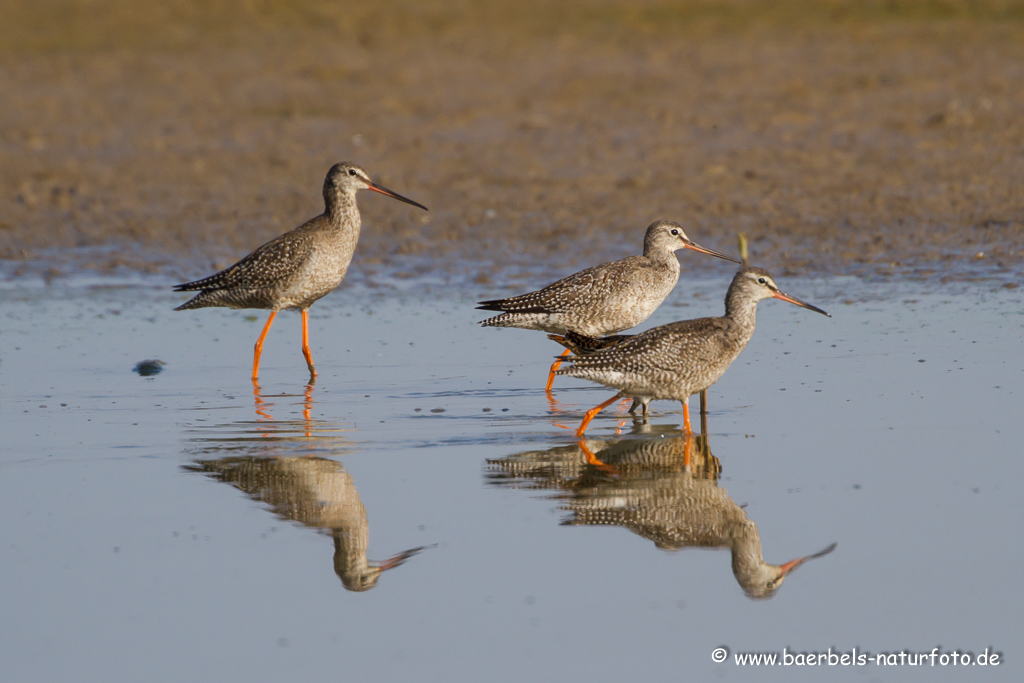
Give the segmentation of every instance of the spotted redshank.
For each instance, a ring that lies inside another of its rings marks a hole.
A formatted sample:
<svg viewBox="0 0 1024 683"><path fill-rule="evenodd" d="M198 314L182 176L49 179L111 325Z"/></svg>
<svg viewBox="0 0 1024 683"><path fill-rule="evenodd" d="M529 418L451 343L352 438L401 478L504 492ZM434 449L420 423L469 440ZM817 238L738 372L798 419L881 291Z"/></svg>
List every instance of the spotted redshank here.
<svg viewBox="0 0 1024 683"><path fill-rule="evenodd" d="M688 249L738 263L736 259L703 247L689 239L680 225L672 221L658 220L649 225L645 233L643 254L591 267L561 279L537 291L509 298L479 302L479 310L503 311L503 313L480 322L482 326L513 327L562 334L570 330L592 337L601 337L634 327L648 318L667 297L679 280L680 266L674 252L680 249ZM545 390L549 392L557 369L571 350L567 349L551 366Z"/></svg>
<svg viewBox="0 0 1024 683"><path fill-rule="evenodd" d="M298 307L302 321L302 349L312 380L317 375L308 342L308 310L313 303L335 289L345 276L359 237L361 221L356 202L356 191L366 189L386 195L425 210L424 206L373 182L361 167L348 161L331 166L323 185L324 213L261 246L232 266L206 278L176 286L175 291L200 291L197 295L174 310L213 307L270 309L271 313L255 345L252 380L257 382L263 342L279 310Z"/></svg>
<svg viewBox="0 0 1024 683"><path fill-rule="evenodd" d="M606 350L570 358L571 366L557 371L558 375L568 375L600 383L619 390L615 396L587 412L576 433L579 438L596 414L620 397L630 397L642 404L657 399L680 400L684 411L684 433L691 434L688 401L692 394L706 389L717 381L750 341L754 330L757 302L769 298L777 298L831 317L827 312L781 291L767 271L757 267L744 267L734 277L726 295L726 316L674 322L648 330Z"/></svg>

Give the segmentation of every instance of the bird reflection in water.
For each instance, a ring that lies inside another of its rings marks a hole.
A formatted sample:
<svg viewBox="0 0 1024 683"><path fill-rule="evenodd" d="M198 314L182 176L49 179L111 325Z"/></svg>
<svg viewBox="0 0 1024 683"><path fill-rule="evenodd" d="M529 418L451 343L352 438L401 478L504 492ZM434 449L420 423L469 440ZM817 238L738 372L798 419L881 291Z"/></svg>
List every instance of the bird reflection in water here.
<svg viewBox="0 0 1024 683"><path fill-rule="evenodd" d="M191 427L187 454L193 463L184 467L188 471L202 473L241 490L254 500L264 503L278 516L327 533L335 540L334 568L347 590L364 591L375 586L382 572L400 565L424 548L418 547L397 554L381 563L367 560L369 534L367 514L351 476L340 462L323 456L336 457L352 450L352 443L346 435L350 430L329 421L312 419L314 383L306 385L303 394L278 394L264 398L257 383L253 383L257 419ZM275 419L270 410L282 411L287 406L301 409L301 418Z"/></svg>
<svg viewBox="0 0 1024 683"><path fill-rule="evenodd" d="M382 562L374 562L367 559L369 532L367 514L351 476L340 462L318 457L262 457L244 456L209 460L198 460L184 469L206 474L219 481L232 485L254 499L268 505L273 513L284 519L322 530L334 539L334 569L345 588L351 591L366 591L375 586L382 572L399 566L426 547L417 547L401 552Z"/></svg>
<svg viewBox="0 0 1024 683"><path fill-rule="evenodd" d="M763 559L758 527L717 482L722 469L719 460L708 451L706 437L694 436L688 449L688 439L666 430L662 436L611 441L582 440L576 444L543 451L524 452L488 462L487 480L494 486L552 490L570 515L561 522L567 525L609 525L623 527L654 542L660 549L677 550L690 547L729 548L732 556L732 572L745 593L750 598L772 598L787 575L804 562L832 552L835 542L820 552L774 566ZM687 450L690 454L690 466L684 465Z"/></svg>

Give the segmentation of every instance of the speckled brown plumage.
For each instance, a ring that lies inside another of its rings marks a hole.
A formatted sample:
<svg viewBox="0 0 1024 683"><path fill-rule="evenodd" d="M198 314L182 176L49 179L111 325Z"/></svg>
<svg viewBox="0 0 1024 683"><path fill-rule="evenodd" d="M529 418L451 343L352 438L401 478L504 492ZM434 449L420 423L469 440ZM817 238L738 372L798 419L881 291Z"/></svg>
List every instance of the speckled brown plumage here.
<svg viewBox="0 0 1024 683"><path fill-rule="evenodd" d="M505 312L480 322L482 326L513 327L563 334L570 329L592 337L611 334L633 327L647 319L667 297L678 281L680 266L674 252L686 248L736 261L729 257L696 245L688 238L680 225L671 221L659 220L649 226L645 234L643 254L587 268L551 284L538 291L503 299L479 302L478 309Z"/></svg>
<svg viewBox="0 0 1024 683"><path fill-rule="evenodd" d="M618 389L618 396L630 397L642 403L658 399L680 400L684 408L685 429L689 431L688 399L692 394L706 389L718 380L751 339L754 329L757 302L766 298L779 298L827 315L824 311L780 291L768 272L760 268L745 267L736 274L726 296L726 316L675 322L647 330L608 349L568 359L571 366L561 369L557 373L597 382ZM587 414L577 433L581 437L589 421L605 403Z"/></svg>
<svg viewBox="0 0 1024 683"><path fill-rule="evenodd" d="M603 350L611 348L636 335L610 335L602 337L591 337L569 330L563 335L549 334L548 338L564 347L577 355L588 355Z"/></svg>
<svg viewBox="0 0 1024 683"><path fill-rule="evenodd" d="M587 440L546 451L534 451L488 461L490 483L504 487L554 490L563 502L559 507L571 514L561 523L573 526L605 525L622 527L653 542L659 549L674 550L694 547L730 549L734 577L749 598L771 598L789 572L808 560L832 551L834 544L818 553L779 565L768 564L763 558L758 526L718 483L719 460L695 443L687 448L690 439L677 436L623 439L612 441ZM588 452L615 472L611 477L585 464ZM687 449L698 453L692 467L683 465Z"/></svg>
<svg viewBox="0 0 1024 683"><path fill-rule="evenodd" d="M610 335L603 337L589 337L570 330L563 335L549 334L548 338L558 343L576 355L587 355L611 348L631 338L636 335ZM634 415L638 407L642 408L642 415L645 420L648 414L649 400L635 399L628 412ZM702 413L705 408L703 392L701 398ZM559 357L560 362L563 357Z"/></svg>
<svg viewBox="0 0 1024 683"><path fill-rule="evenodd" d="M273 513L284 519L296 521L306 526L322 530L334 538L334 568L346 589L353 591L365 591L375 586L382 571L399 565L424 548L413 548L382 562L367 561L369 530L366 511L351 476L340 462L314 457L230 457L213 460L200 460L184 469L205 473L244 492L252 498L268 505Z"/></svg>
<svg viewBox="0 0 1024 683"><path fill-rule="evenodd" d="M674 252L686 248L728 260L736 260L698 245L688 238L680 225L671 221L659 220L649 225L645 234L643 254L589 268L557 281L538 291L510 298L480 302L478 309L505 312L480 322L482 326L509 327L538 330L559 334L575 331L591 337L600 337L633 327L647 319L665 299L678 281L680 266ZM545 390L550 392L555 373L561 362L559 358L550 367Z"/></svg>
<svg viewBox="0 0 1024 683"><path fill-rule="evenodd" d="M271 309L271 315L256 346L252 379L256 381L262 342L278 310L297 307L303 314L303 350L312 378L316 375L308 345L307 311L313 303L335 289L344 279L359 237L361 220L356 201L356 191L369 189L424 209L425 207L372 182L364 169L350 162L333 165L325 179L323 190L325 205L324 213L261 246L232 266L205 278L176 286L174 291L200 291L194 297L174 310L183 310L206 307Z"/></svg>

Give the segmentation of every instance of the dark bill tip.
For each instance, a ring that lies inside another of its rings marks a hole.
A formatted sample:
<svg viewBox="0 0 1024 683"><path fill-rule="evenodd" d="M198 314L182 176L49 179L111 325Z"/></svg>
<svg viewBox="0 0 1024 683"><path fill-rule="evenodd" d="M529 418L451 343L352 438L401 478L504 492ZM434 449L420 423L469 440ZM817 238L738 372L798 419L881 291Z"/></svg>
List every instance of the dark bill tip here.
<svg viewBox="0 0 1024 683"><path fill-rule="evenodd" d="M429 210L425 206L417 202L392 191L380 185L373 183L368 188L372 190L425 210Z"/></svg>
<svg viewBox="0 0 1024 683"><path fill-rule="evenodd" d="M819 313L831 318L831 315L825 311L819 308L801 300L780 291L774 294L774 298L776 298L808 309Z"/></svg>
<svg viewBox="0 0 1024 683"><path fill-rule="evenodd" d="M702 253L713 256L736 263L742 263L737 259L713 250L705 248L691 241L684 246L687 248Z"/></svg>

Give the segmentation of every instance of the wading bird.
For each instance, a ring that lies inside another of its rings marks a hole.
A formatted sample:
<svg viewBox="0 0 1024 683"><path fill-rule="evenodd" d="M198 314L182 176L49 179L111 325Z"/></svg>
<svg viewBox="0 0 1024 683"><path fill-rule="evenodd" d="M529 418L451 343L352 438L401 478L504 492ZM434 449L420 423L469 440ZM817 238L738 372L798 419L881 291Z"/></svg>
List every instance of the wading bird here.
<svg viewBox="0 0 1024 683"><path fill-rule="evenodd" d="M211 307L270 309L271 313L255 345L252 381L257 382L263 342L278 312L286 308L299 308L302 320L302 349L312 380L317 376L308 342L308 310L313 303L335 289L344 279L359 237L361 220L356 201L356 192L365 189L380 193L426 210L424 206L373 182L361 167L348 161L331 166L323 185L324 213L261 246L232 266L206 278L175 286L175 291L200 291L192 298L174 310Z"/></svg>

